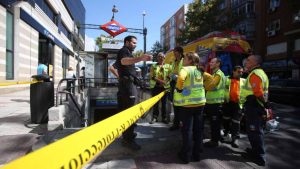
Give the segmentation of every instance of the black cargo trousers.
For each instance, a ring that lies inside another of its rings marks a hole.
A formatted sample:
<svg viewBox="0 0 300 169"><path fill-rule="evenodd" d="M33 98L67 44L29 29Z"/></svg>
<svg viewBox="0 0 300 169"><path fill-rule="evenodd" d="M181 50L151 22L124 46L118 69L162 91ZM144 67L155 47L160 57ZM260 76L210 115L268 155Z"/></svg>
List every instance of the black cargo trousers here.
<svg viewBox="0 0 300 169"><path fill-rule="evenodd" d="M136 98L137 94L137 90L135 85L134 84L132 79L126 76L122 77L121 76L119 80L118 93L118 106L119 112L120 112L131 107L135 105ZM123 133L123 139L124 139L129 142L133 141L135 137L134 134L134 127L137 125L133 124ZM129 111L128 113L130 113Z"/></svg>

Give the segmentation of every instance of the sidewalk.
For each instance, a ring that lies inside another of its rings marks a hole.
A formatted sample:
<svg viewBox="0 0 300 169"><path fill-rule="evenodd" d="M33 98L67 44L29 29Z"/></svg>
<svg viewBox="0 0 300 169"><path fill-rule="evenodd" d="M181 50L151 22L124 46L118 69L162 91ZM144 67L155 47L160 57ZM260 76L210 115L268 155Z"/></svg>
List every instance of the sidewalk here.
<svg viewBox="0 0 300 169"><path fill-rule="evenodd" d="M29 88L24 90L7 94L1 94L0 97L0 140L1 144L0 149L0 165L22 156L31 151L32 145L38 140L39 134L43 133L42 130L47 126L45 125L30 125L30 97Z"/></svg>
<svg viewBox="0 0 300 169"><path fill-rule="evenodd" d="M224 168L228 169L239 168L262 168L253 163L246 160L241 157L241 153L249 144L246 135L242 135L240 143L242 148L236 149L227 144L223 144L218 148L211 149L205 148L201 156L201 162L192 162L186 165L180 163L177 157L177 152L179 151L181 140L181 136L179 131L171 132L168 129L169 125L158 123L151 125L147 123L139 123L137 129L137 142L142 146L142 150L137 152L129 150L121 146L120 139L115 140L110 146L91 163L85 166L86 169L95 169L136 168L140 169L161 168L167 169L180 168ZM22 156L31 151L32 147L36 149L66 136L79 130L77 129L68 129L50 132L47 132L46 125L30 125L29 89L23 91L0 95L0 139L1 143L0 150L0 166L12 160ZM300 165L298 159L300 152L296 150L300 145L300 109L290 106L275 104L274 111L280 118L280 130L273 133L266 134L265 138L267 153L267 166L264 168L285 168L283 169L295 168Z"/></svg>

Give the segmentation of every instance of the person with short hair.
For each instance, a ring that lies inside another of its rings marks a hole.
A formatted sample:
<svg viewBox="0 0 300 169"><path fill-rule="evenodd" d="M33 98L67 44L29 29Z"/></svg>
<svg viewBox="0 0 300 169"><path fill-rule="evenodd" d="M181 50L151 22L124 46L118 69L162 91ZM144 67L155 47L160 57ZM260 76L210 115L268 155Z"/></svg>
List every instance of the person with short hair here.
<svg viewBox="0 0 300 169"><path fill-rule="evenodd" d="M251 160L261 166L265 166L266 160L266 156L264 142L264 135L263 126L267 117L267 112L266 110L270 109L270 105L268 101L268 95L269 81L268 77L264 71L261 67L262 59L260 55L249 55L244 66L249 70L249 74L246 80L245 85L243 92L246 99L245 105L246 127L249 141L250 141L251 148L247 148L244 157Z"/></svg>
<svg viewBox="0 0 300 169"><path fill-rule="evenodd" d="M165 55L161 52L156 56L158 60L157 64L152 64L150 70L150 86L152 94L152 96L154 96L164 91L168 91L170 87L169 80L167 77L169 76L170 68L169 64L164 64ZM161 101L161 112L162 122L167 124L168 122L166 108L166 104L167 94L165 94L161 99L160 101L156 103L153 107L153 114L151 122L150 120L150 125L158 121L159 109L159 104Z"/></svg>
<svg viewBox="0 0 300 169"><path fill-rule="evenodd" d="M136 47L137 43L137 38L131 35L124 38L124 45L118 52L116 62L115 62L119 77L118 94L118 103L119 111L121 111L131 107L135 105L136 98L137 94L137 90L133 80L136 76L135 63L142 61L148 61L152 60L152 56L147 54L143 54L142 56L137 57L133 57L132 53ZM134 125L131 125L123 134L122 145L133 150L139 150L142 148L135 141L135 140Z"/></svg>
<svg viewBox="0 0 300 169"><path fill-rule="evenodd" d="M223 117L224 135L221 139L224 141L226 137L228 137L230 132L231 134L231 146L235 148L239 147L238 141L240 129L240 123L242 116L242 110L244 98L242 95L242 90L244 86L245 81L246 80L240 77L243 75L243 68L240 66L235 66L231 75L232 76L230 76L226 78L225 87L225 100L223 110Z"/></svg>
<svg viewBox="0 0 300 169"><path fill-rule="evenodd" d="M184 49L180 46L176 46L173 51L175 58L176 59L172 62L171 67L170 79L171 79L170 84L171 90L170 88L171 101L173 101L173 97L176 83L178 75L182 67L184 55L183 50ZM168 129L171 131L178 130L180 125L180 118L178 113L180 108L180 107L174 105L174 102L173 104L173 108L174 114L173 125Z"/></svg>
<svg viewBox="0 0 300 169"><path fill-rule="evenodd" d="M219 142L221 138L220 132L221 128L221 123L222 107L224 100L224 96L225 78L224 74L221 70L220 68L222 63L220 59L221 58L214 57L216 58L212 58L209 64L212 71L213 80L212 80L210 85L207 86L206 98L205 113L208 117L210 122L211 132L211 139L210 141L205 143L205 146L210 147L215 147L219 146Z"/></svg>
<svg viewBox="0 0 300 169"><path fill-rule="evenodd" d="M71 66L67 69L66 78L68 79L67 82L67 90L72 93L76 92L75 91L75 80L76 76L74 72L72 67Z"/></svg>

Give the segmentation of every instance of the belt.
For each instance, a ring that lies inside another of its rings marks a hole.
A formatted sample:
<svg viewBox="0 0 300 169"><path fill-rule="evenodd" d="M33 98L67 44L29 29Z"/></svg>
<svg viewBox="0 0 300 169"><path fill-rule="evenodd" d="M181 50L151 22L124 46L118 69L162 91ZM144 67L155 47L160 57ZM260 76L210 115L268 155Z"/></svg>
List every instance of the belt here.
<svg viewBox="0 0 300 169"><path fill-rule="evenodd" d="M121 79L119 80L129 80L134 81L134 78L130 76L123 76L119 78Z"/></svg>

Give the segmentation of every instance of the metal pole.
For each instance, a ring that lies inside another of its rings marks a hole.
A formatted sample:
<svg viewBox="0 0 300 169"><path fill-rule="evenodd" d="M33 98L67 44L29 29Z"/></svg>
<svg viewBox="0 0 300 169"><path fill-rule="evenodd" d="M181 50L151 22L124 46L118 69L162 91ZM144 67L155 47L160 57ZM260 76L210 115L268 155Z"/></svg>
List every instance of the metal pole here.
<svg viewBox="0 0 300 169"><path fill-rule="evenodd" d="M144 18L146 14L146 13L144 10L142 14L143 16L143 31L144 45L144 55L146 52L146 33L147 35L146 29L144 25ZM146 61L144 61L143 66L143 73L142 71L143 75L142 73L143 80L145 80L146 70Z"/></svg>

